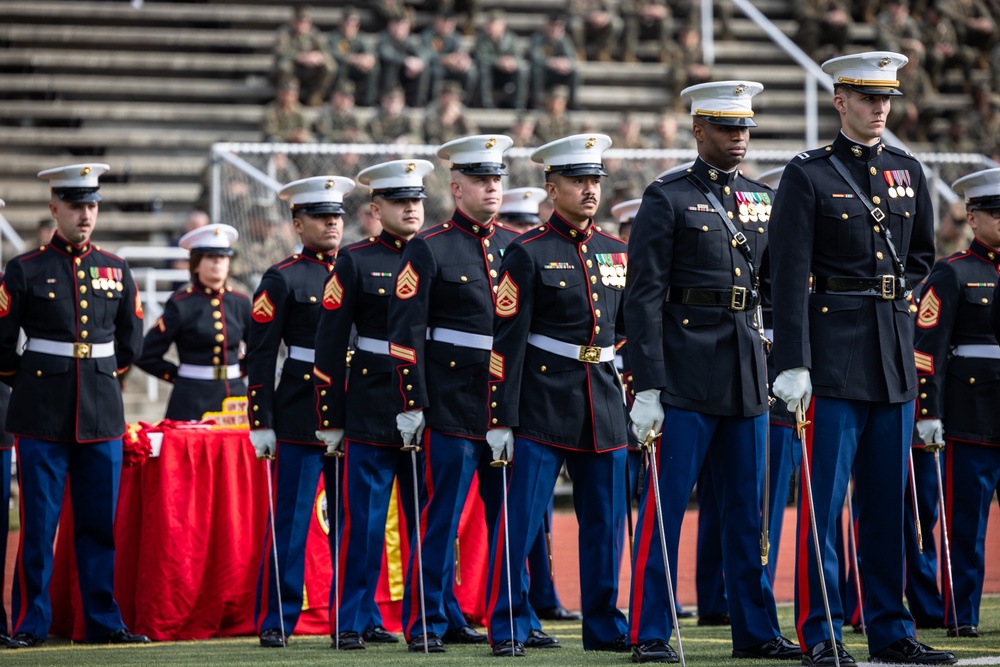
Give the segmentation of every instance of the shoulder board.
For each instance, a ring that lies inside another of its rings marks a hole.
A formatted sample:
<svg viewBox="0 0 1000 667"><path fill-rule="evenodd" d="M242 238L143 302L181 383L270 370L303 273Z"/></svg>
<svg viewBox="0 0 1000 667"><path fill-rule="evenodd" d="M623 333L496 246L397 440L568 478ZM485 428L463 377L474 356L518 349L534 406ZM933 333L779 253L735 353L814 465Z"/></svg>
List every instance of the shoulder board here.
<svg viewBox="0 0 1000 667"><path fill-rule="evenodd" d="M892 145L884 144L883 150L890 153L915 159L911 152L901 148Z"/></svg>
<svg viewBox="0 0 1000 667"><path fill-rule="evenodd" d="M964 249L955 252L939 260L941 262L950 263L960 259L973 256L968 249Z"/></svg>
<svg viewBox="0 0 1000 667"><path fill-rule="evenodd" d="M741 172L740 176L744 180L760 188L769 192L774 192L774 188L767 184L763 182L747 176L745 173Z"/></svg>
<svg viewBox="0 0 1000 667"><path fill-rule="evenodd" d="M656 179L653 183L663 184L675 181L687 177L691 170L689 169L682 169L682 170L663 175L662 177Z"/></svg>
<svg viewBox="0 0 1000 667"><path fill-rule="evenodd" d="M378 242L378 237L372 236L373 237L368 237L352 243L340 248L339 253L349 252L374 245Z"/></svg>
<svg viewBox="0 0 1000 667"><path fill-rule="evenodd" d="M451 230L455 225L449 220L417 233L417 237L423 237L423 238Z"/></svg>
<svg viewBox="0 0 1000 667"><path fill-rule="evenodd" d="M794 157L793 160L806 161L827 156L832 153L832 146L826 146L824 147L801 152Z"/></svg>
<svg viewBox="0 0 1000 667"><path fill-rule="evenodd" d="M303 255L296 253L273 265L271 268L278 270L284 269L297 263Z"/></svg>

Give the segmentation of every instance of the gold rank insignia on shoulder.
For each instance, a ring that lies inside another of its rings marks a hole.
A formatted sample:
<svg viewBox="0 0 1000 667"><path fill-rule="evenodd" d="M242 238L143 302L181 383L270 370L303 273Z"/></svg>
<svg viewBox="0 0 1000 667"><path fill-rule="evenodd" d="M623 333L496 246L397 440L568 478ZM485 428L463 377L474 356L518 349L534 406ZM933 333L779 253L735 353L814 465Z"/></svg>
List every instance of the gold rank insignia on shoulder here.
<svg viewBox="0 0 1000 667"><path fill-rule="evenodd" d="M622 288L625 287L628 257L626 253L605 253L596 255L596 259L600 270L602 283L606 286Z"/></svg>
<svg viewBox="0 0 1000 667"><path fill-rule="evenodd" d="M518 309L519 290L516 284L510 276L509 273L505 273L498 287L496 298L495 311L497 316L505 318L516 314Z"/></svg>

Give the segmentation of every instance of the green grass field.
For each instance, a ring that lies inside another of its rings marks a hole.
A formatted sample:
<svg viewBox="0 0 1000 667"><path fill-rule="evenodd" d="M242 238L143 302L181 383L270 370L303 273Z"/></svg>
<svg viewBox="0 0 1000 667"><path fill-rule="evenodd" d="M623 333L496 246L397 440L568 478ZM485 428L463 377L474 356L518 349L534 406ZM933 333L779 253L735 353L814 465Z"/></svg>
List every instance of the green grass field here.
<svg viewBox="0 0 1000 667"><path fill-rule="evenodd" d="M194 642L159 643L146 646L119 648L115 647L76 645L60 638L54 638L43 648L0 652L0 664L5 666L32 665L88 666L93 665L168 665L196 667L216 666L251 667L320 665L335 664L386 667L406 667L412 665L496 665L499 659L491 656L486 647L452 646L446 653L429 656L407 653L403 644L372 646L364 651L334 653L327 637L294 637L288 649L260 649L254 637ZM1000 664L1000 596L984 598L981 612L980 639L949 639L944 630L922 630L919 638L926 643L954 651L961 661L974 660L971 664ZM529 651L524 662L557 666L630 664L627 654L582 652L580 622L549 623L546 630L560 638L564 648ZM728 628L700 628L693 619L682 622L682 638L687 664L695 666L720 666L765 664L761 661L734 660L730 658L731 646ZM845 638L848 649L859 662L867 658L867 648L863 636L848 633ZM788 636L793 637L790 605L779 607L780 621Z"/></svg>

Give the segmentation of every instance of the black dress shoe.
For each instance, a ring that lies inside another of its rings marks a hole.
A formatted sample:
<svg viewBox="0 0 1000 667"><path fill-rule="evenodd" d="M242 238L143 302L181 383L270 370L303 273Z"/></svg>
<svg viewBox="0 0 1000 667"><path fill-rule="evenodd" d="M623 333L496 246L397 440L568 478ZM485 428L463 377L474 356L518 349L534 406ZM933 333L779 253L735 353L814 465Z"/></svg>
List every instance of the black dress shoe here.
<svg viewBox="0 0 1000 667"><path fill-rule="evenodd" d="M11 638L6 632L0 632L0 645L6 647Z"/></svg>
<svg viewBox="0 0 1000 667"><path fill-rule="evenodd" d="M503 640L492 646L492 654L496 657L525 657L524 645L519 640Z"/></svg>
<svg viewBox="0 0 1000 667"><path fill-rule="evenodd" d="M672 648L666 641L658 639L654 639L632 646L631 662L636 663L678 663L679 660L675 652Z"/></svg>
<svg viewBox="0 0 1000 667"><path fill-rule="evenodd" d="M557 638L546 633L538 629L532 629L523 645L526 648L538 649L547 648L561 648L560 642Z"/></svg>
<svg viewBox="0 0 1000 667"><path fill-rule="evenodd" d="M803 656L800 646L779 635L771 640L757 646L741 649L733 649L732 658L746 658L780 660L800 660Z"/></svg>
<svg viewBox="0 0 1000 667"><path fill-rule="evenodd" d="M428 653L438 653L445 652L446 649L440 637L433 633L427 633L426 638L426 648ZM425 649L424 642L424 634L414 635L408 643L408 650L411 652L423 653Z"/></svg>
<svg viewBox="0 0 1000 667"><path fill-rule="evenodd" d="M827 640L816 644L807 652L802 655L802 665L809 667L829 667L837 664L834 654L834 642ZM854 659L844 648L839 640L836 644L836 648L838 652L839 664L843 667L850 667L856 664Z"/></svg>
<svg viewBox="0 0 1000 667"><path fill-rule="evenodd" d="M362 650L366 649L365 641L359 633L355 631L342 631L331 641L331 648L339 650Z"/></svg>
<svg viewBox="0 0 1000 667"><path fill-rule="evenodd" d="M709 614L698 617L698 626L729 626L731 623L729 613L719 613L717 614Z"/></svg>
<svg viewBox="0 0 1000 667"><path fill-rule="evenodd" d="M447 630L442 638L445 644L482 644L488 642L488 635L475 631L471 626L467 625L460 628Z"/></svg>
<svg viewBox="0 0 1000 667"><path fill-rule="evenodd" d="M382 626L378 625L369 628L364 631L362 637L366 643L399 643L399 639L395 634L391 633Z"/></svg>
<svg viewBox="0 0 1000 667"><path fill-rule="evenodd" d="M955 626L949 627L946 634L950 637L959 637L976 638L980 637L979 631L977 626L969 624L962 624L957 627L957 632Z"/></svg>
<svg viewBox="0 0 1000 667"><path fill-rule="evenodd" d="M279 648L287 646L287 637L283 638L280 628L270 628L265 630L259 635L260 646L267 648Z"/></svg>
<svg viewBox="0 0 1000 667"><path fill-rule="evenodd" d="M132 644L147 644L151 641L147 635L131 633L126 628L121 628L113 633L104 640L100 640L88 643Z"/></svg>
<svg viewBox="0 0 1000 667"><path fill-rule="evenodd" d="M904 637L885 648L870 655L871 662L918 664L954 664L958 661L953 653L946 651L933 649L911 637Z"/></svg>
<svg viewBox="0 0 1000 667"><path fill-rule="evenodd" d="M677 619L685 619L694 618L696 615L694 611L682 609L677 609Z"/></svg>
<svg viewBox="0 0 1000 667"><path fill-rule="evenodd" d="M30 633L18 632L11 637L7 644L8 648L12 649L31 648L43 645L45 641Z"/></svg>
<svg viewBox="0 0 1000 667"><path fill-rule="evenodd" d="M610 652L625 653L630 651L630 647L628 643L626 635L621 635L611 642L592 649L596 651Z"/></svg>
<svg viewBox="0 0 1000 667"><path fill-rule="evenodd" d="M544 620L569 621L582 619L582 615L578 613L570 611L561 606L557 606L538 610L536 610L536 615L539 619Z"/></svg>

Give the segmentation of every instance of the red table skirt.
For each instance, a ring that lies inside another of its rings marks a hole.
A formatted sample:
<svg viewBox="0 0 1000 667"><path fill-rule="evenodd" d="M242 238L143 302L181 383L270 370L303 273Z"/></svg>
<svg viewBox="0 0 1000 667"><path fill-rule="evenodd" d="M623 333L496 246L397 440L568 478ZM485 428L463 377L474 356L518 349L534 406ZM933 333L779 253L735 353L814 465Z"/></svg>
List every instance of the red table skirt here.
<svg viewBox="0 0 1000 667"><path fill-rule="evenodd" d="M256 459L246 430L166 429L160 454L140 466L123 468L115 526L116 546L115 593L126 626L157 641L201 639L256 634L253 619L257 582L268 509L265 463ZM305 604L295 632L299 634L331 634L329 607L332 571L327 535L324 486L320 478L306 549ZM465 506L459 528L461 583L454 588L463 611L480 621L484 618L487 541L481 502L474 487ZM67 495L56 540L51 593L53 612L52 633L83 641L84 627L72 545L72 515ZM399 632L403 582L409 550L405 537L404 516L394 491L387 528L377 598L386 628Z"/></svg>

